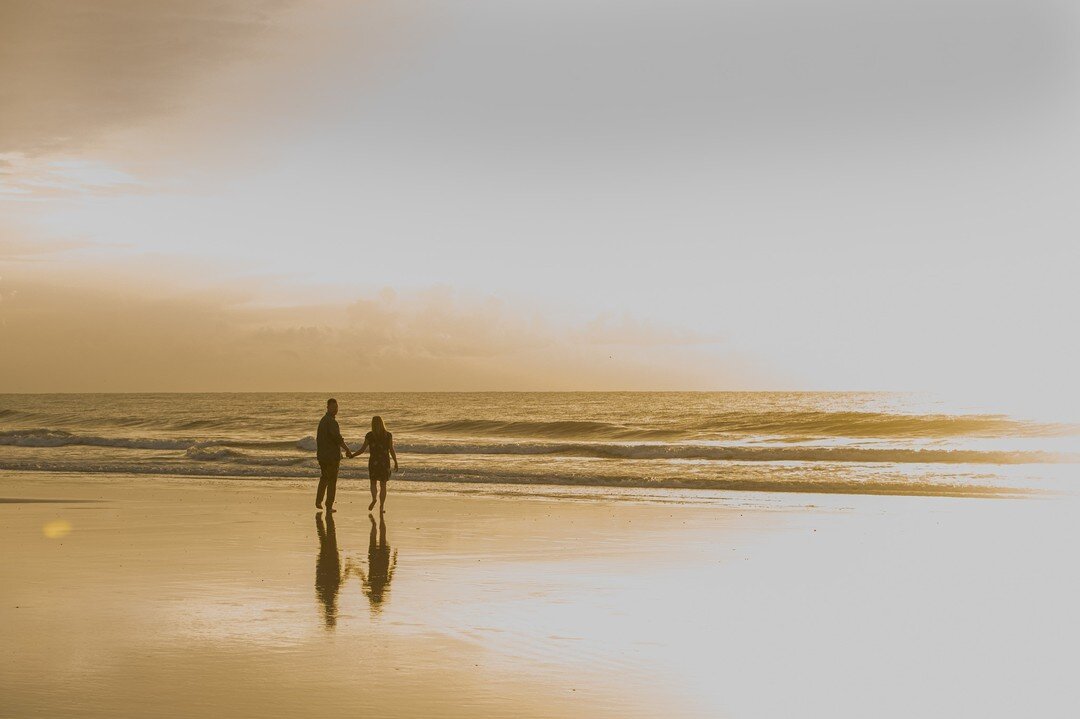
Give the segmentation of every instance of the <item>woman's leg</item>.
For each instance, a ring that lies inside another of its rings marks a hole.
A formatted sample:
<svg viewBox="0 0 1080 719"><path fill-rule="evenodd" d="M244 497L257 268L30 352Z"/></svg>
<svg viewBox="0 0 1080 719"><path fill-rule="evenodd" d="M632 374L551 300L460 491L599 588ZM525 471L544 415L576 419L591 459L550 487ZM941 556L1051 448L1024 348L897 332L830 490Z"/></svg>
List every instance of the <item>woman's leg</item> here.
<svg viewBox="0 0 1080 719"><path fill-rule="evenodd" d="M380 481L379 501L381 510L384 509L387 490L387 480Z"/></svg>
<svg viewBox="0 0 1080 719"><path fill-rule="evenodd" d="M377 481L374 479L370 479L370 490L372 499L367 510L371 511L375 507L377 499Z"/></svg>

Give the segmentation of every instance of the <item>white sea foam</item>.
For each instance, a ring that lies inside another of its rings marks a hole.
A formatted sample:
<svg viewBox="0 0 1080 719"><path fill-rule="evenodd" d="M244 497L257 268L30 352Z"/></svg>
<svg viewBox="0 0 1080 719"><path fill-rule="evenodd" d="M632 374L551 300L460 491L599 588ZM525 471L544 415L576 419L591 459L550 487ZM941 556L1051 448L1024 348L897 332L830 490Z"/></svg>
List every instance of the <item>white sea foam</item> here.
<svg viewBox="0 0 1080 719"><path fill-rule="evenodd" d="M18 430L0 431L0 445L10 446L51 448L69 446L87 446L110 447L133 449L186 449L194 444L194 440L114 437L105 437L93 435L76 434L61 430L49 429L31 429L29 430Z"/></svg>

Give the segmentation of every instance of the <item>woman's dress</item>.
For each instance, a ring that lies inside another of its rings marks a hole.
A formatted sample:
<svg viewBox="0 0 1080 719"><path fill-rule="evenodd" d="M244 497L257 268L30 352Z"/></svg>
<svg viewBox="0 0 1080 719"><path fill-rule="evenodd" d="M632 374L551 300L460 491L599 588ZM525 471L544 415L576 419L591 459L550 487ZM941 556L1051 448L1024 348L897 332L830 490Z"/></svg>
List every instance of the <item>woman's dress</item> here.
<svg viewBox="0 0 1080 719"><path fill-rule="evenodd" d="M373 481L388 481L390 477L390 449L392 438L392 434L388 432L378 434L372 431L367 433L365 440L369 447L369 478Z"/></svg>

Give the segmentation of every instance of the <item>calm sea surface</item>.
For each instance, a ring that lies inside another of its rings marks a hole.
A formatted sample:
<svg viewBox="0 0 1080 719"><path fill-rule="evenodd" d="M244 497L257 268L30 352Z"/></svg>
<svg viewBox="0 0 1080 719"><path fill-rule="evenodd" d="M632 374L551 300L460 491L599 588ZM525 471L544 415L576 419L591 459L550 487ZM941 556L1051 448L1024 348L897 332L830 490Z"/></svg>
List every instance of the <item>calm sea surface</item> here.
<svg viewBox="0 0 1080 719"><path fill-rule="evenodd" d="M526 485L575 485L597 489L613 487L860 493L975 494L1020 489L1072 490L1080 457L1080 425L961 407L913 395L868 393L341 393L339 420L347 442L357 448L373 414L382 414L394 435L403 471L394 478L413 481ZM306 393L234 394L0 395L0 470L95 473L185 476L298 479L317 477L313 438L326 396ZM366 478L366 460L342 460L342 478Z"/></svg>

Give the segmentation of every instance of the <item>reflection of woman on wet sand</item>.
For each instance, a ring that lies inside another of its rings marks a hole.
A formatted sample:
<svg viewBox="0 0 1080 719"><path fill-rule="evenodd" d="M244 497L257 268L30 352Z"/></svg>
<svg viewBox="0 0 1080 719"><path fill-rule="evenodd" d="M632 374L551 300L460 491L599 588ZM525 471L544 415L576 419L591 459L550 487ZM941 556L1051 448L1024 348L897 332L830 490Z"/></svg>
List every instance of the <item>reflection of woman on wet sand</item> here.
<svg viewBox="0 0 1080 719"><path fill-rule="evenodd" d="M369 542L368 565L368 573L365 577L363 570L357 566L356 570L361 579L363 592L368 597L373 611L378 610L385 599L396 565L397 549L392 553L387 541L385 519L377 525L376 520L370 514L371 528ZM378 538L376 533L378 525Z"/></svg>
<svg viewBox="0 0 1080 719"><path fill-rule="evenodd" d="M374 508L377 500L377 482L379 485L378 501L380 505L380 512L384 511L387 488L387 482L391 477L390 460L393 459L394 471L398 471L398 462L393 444L393 435L387 431L381 416L373 416L372 421L372 430L368 432L360 449L354 453L347 455L351 458L360 455L366 450L370 450L369 461L368 465L372 500L368 508L370 512Z"/></svg>
<svg viewBox="0 0 1080 719"><path fill-rule="evenodd" d="M320 549L316 562L315 589L318 597L323 606L324 620L327 629L336 627L337 611L337 597L343 577L337 544L334 520L332 514L327 514L325 528L322 514L316 514L316 526L320 544Z"/></svg>

